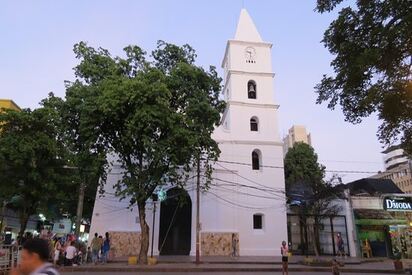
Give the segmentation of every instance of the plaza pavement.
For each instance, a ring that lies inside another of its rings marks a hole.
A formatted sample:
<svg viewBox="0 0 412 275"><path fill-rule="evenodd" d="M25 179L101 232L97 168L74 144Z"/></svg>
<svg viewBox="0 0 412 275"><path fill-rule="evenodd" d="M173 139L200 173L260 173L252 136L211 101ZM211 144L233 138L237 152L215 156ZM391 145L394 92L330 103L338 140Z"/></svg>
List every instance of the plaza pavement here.
<svg viewBox="0 0 412 275"><path fill-rule="evenodd" d="M104 265L103 264L95 265L91 264L74 267L65 267L60 270L65 274L126 274L130 273L143 272L151 274L158 274L167 272L169 274L189 274L200 273L207 274L211 273L216 274L220 273L225 274L264 274L281 272L281 261L280 257L240 257L236 259L232 259L227 257L202 257L202 264L198 265L194 264L194 258L185 256L181 257L177 256L161 256L157 265L150 266L128 265L126 259L120 259ZM341 273L360 274L404 274L404 272L395 271L392 260L386 259L378 259L342 258L338 260L345 264L341 268ZM303 257L297 256L292 256L289 267L290 274L301 273L303 272L307 274L331 273L331 266L311 266L302 264ZM404 260L404 268L408 268L412 263L412 261ZM324 263L330 261L333 257L320 257Z"/></svg>

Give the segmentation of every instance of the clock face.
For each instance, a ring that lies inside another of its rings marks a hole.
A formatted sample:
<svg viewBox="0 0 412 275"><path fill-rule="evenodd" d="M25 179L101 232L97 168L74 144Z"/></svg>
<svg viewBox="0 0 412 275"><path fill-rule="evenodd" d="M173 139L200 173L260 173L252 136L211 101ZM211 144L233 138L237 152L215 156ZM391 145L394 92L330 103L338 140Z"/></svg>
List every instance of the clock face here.
<svg viewBox="0 0 412 275"><path fill-rule="evenodd" d="M255 60L256 52L256 50L252 47L247 47L245 50L245 55L246 59L251 61L254 60Z"/></svg>

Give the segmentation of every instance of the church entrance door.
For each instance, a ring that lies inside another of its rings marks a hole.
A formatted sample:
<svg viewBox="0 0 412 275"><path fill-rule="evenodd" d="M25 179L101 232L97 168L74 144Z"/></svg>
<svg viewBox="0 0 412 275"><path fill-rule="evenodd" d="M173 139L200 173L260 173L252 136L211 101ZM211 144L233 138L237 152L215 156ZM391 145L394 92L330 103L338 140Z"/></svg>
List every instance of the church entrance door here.
<svg viewBox="0 0 412 275"><path fill-rule="evenodd" d="M192 203L189 195L184 189L178 188L175 188L168 190L166 200L161 203L160 216L159 241L159 247L160 255L189 255L191 247Z"/></svg>

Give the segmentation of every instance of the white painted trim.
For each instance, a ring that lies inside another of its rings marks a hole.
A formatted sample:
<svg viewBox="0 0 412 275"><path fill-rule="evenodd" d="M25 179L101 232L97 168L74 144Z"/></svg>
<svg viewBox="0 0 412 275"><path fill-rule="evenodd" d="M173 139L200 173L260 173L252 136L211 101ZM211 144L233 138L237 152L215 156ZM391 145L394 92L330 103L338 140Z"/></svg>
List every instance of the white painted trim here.
<svg viewBox="0 0 412 275"><path fill-rule="evenodd" d="M252 103L248 102L232 101L228 101L227 104L227 108L231 105L243 106L255 108L262 108L275 109L275 110L279 109L280 105L274 104L270 104Z"/></svg>
<svg viewBox="0 0 412 275"><path fill-rule="evenodd" d="M223 143L230 144L235 144L254 145L267 145L278 146L283 147L283 143L279 141L280 142L272 141L261 141L243 140L229 140L215 139L215 141L219 144L225 144Z"/></svg>
<svg viewBox="0 0 412 275"><path fill-rule="evenodd" d="M251 75L266 76L271 76L272 78L276 75L275 74L274 72L261 72L245 71L235 70L229 69L228 71L228 75L233 74Z"/></svg>

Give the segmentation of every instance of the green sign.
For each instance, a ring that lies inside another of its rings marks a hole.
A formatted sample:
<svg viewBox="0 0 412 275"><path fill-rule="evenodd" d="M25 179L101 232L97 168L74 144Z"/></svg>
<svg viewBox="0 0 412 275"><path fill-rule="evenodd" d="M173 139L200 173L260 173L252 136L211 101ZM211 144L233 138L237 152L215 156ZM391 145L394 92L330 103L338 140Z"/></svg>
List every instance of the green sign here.
<svg viewBox="0 0 412 275"><path fill-rule="evenodd" d="M160 202L161 202L165 200L166 200L167 196L166 190L165 192L162 187L161 189L157 191L157 195Z"/></svg>

